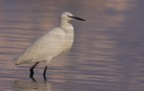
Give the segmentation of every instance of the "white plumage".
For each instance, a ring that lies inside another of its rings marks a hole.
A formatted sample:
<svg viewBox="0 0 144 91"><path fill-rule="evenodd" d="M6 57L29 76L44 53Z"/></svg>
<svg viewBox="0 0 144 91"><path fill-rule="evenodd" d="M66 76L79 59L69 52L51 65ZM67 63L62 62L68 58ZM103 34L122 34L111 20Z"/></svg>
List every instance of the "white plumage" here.
<svg viewBox="0 0 144 91"><path fill-rule="evenodd" d="M33 74L33 70L38 63L40 62L45 62L46 66L47 66L52 59L57 56L69 50L71 47L73 43L74 39L74 31L73 26L68 22L73 19L76 19L84 21L86 20L73 16L71 13L67 12L65 12L63 13L62 14L60 18L60 23L59 27L57 27L51 30L42 36L28 47L26 49L17 59L15 62L16 66L17 65L25 63L29 63L33 62L37 63L36 65L31 68L32 70L30 78L31 77L34 81Z"/></svg>
<svg viewBox="0 0 144 91"><path fill-rule="evenodd" d="M43 61L47 63L48 64L51 59L56 56L60 54L64 48L63 47L65 40L65 32L60 28L56 28L52 30L41 37L35 42L30 45L24 52L23 54L22 52L22 56L21 54L17 61L15 61L15 64L20 64L25 63L36 62Z"/></svg>

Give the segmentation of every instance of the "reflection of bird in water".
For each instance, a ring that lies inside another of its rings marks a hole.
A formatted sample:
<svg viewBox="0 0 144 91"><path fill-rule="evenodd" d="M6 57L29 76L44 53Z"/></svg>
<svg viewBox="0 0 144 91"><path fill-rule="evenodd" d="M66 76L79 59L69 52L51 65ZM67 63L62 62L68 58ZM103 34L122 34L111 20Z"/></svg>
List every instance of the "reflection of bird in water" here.
<svg viewBox="0 0 144 91"><path fill-rule="evenodd" d="M14 80L14 87L16 90L17 91L52 91L52 88L50 83L48 82L42 82L44 83L40 82L39 83L37 82L29 82L16 80L15 82Z"/></svg>
<svg viewBox="0 0 144 91"><path fill-rule="evenodd" d="M69 50L71 47L73 43L74 39L74 31L73 27L69 22L70 20L75 19L83 21L85 21L86 20L73 16L71 13L67 12L63 12L60 18L60 23L59 27L57 27L51 30L29 46L18 58L15 62L16 66L17 65L25 63L29 63L33 62L35 63L30 69L30 78L34 81L36 80L33 77L34 71L33 71L35 67L40 63L38 62L45 62L45 66L43 74L45 82L46 80L46 72L48 65L53 58Z"/></svg>

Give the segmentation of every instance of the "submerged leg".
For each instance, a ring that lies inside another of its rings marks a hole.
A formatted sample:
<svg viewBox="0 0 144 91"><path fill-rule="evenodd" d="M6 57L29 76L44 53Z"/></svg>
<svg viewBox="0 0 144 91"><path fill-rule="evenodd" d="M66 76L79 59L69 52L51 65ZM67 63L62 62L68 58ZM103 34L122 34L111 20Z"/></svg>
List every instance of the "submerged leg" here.
<svg viewBox="0 0 144 91"><path fill-rule="evenodd" d="M48 66L45 66L43 74L44 80L45 81L47 81L46 74L46 73Z"/></svg>
<svg viewBox="0 0 144 91"><path fill-rule="evenodd" d="M33 76L34 75L34 71L33 71L35 67L40 63L38 62L34 64L30 69L30 78L34 81L36 81Z"/></svg>

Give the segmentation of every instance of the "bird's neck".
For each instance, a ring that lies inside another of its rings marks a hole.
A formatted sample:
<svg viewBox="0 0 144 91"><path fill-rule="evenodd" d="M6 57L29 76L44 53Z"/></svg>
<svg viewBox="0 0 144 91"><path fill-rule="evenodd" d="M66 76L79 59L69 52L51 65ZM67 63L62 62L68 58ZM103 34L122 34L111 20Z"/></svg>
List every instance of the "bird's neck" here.
<svg viewBox="0 0 144 91"><path fill-rule="evenodd" d="M63 29L65 33L69 33L73 32L74 29L73 28L72 24L71 24L66 20L60 20L60 28L62 28Z"/></svg>
<svg viewBox="0 0 144 91"><path fill-rule="evenodd" d="M60 28L65 32L65 36L64 49L67 50L70 48L71 48L72 45L74 40L74 30L72 24L71 24L67 21L63 21L65 20L61 21L60 22Z"/></svg>

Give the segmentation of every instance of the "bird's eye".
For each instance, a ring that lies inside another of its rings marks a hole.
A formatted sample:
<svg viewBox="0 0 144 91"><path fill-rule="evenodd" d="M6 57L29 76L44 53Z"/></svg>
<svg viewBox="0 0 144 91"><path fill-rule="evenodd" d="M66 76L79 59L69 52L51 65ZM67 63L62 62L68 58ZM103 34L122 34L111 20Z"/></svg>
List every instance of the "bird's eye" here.
<svg viewBox="0 0 144 91"><path fill-rule="evenodd" d="M71 17L69 15L66 16Z"/></svg>

